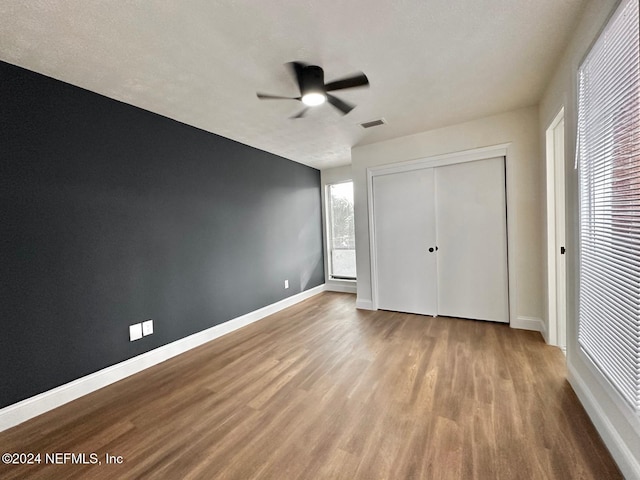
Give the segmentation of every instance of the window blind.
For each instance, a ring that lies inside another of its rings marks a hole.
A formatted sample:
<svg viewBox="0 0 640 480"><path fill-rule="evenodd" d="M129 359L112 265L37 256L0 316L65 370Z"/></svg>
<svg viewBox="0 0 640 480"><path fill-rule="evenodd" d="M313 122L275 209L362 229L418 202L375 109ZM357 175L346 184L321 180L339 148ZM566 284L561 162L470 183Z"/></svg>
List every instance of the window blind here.
<svg viewBox="0 0 640 480"><path fill-rule="evenodd" d="M578 73L579 88L578 109L578 160L580 191L580 246L578 342L581 348L636 413L640 414L640 102L639 13L638 0L623 0L580 67Z"/></svg>

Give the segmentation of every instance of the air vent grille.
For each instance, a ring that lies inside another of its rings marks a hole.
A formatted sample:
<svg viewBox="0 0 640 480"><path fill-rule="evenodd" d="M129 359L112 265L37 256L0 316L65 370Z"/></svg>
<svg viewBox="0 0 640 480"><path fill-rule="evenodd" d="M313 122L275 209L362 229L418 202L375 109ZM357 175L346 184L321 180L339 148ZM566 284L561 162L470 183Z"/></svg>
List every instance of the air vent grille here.
<svg viewBox="0 0 640 480"><path fill-rule="evenodd" d="M360 124L361 126L362 127L366 129L385 124L386 122L382 117L381 119L373 120L374 121L365 122Z"/></svg>

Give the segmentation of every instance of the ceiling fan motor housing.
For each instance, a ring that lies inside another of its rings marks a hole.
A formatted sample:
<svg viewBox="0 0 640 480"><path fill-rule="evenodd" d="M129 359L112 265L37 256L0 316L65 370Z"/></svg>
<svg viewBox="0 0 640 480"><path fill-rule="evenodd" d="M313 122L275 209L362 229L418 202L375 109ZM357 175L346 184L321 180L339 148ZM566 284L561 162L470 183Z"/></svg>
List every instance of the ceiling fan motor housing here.
<svg viewBox="0 0 640 480"><path fill-rule="evenodd" d="M318 66L310 65L304 67L301 84L302 94L303 95L310 93L316 93L325 94L324 77L323 69Z"/></svg>

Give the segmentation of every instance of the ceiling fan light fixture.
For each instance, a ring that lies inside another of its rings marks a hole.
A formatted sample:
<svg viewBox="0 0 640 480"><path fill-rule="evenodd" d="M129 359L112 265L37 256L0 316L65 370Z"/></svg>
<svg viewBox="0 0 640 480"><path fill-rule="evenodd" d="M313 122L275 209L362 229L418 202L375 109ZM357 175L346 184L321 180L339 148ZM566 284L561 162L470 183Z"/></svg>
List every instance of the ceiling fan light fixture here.
<svg viewBox="0 0 640 480"><path fill-rule="evenodd" d="M314 92L310 92L304 94L301 99L304 104L308 106L317 106L323 104L326 100L326 95L322 93Z"/></svg>
<svg viewBox="0 0 640 480"><path fill-rule="evenodd" d="M286 64L299 88L300 97L290 97L257 92L257 97L262 100L273 99L283 99L300 101L306 106L299 113L289 118L296 119L304 117L309 108L328 103L344 115L348 114L356 106L336 96L333 92L359 87L369 87L369 80L364 73L360 72L348 77L324 84L324 72L321 67L294 61Z"/></svg>

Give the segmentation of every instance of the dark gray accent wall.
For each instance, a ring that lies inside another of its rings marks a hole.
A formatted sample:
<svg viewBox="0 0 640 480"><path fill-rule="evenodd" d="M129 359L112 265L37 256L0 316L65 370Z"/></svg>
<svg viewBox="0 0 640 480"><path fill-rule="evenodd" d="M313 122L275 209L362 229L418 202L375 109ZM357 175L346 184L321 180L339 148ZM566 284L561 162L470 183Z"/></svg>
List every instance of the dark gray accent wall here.
<svg viewBox="0 0 640 480"><path fill-rule="evenodd" d="M265 152L0 61L0 408L324 283L319 171ZM128 340L128 325L153 318L155 334L134 342ZM289 279L290 289L284 290L284 280Z"/></svg>

